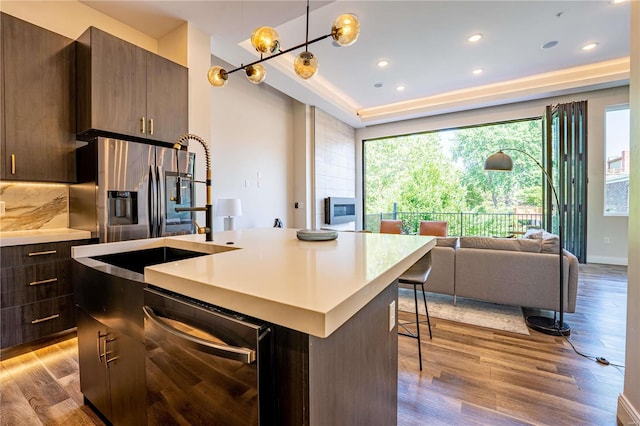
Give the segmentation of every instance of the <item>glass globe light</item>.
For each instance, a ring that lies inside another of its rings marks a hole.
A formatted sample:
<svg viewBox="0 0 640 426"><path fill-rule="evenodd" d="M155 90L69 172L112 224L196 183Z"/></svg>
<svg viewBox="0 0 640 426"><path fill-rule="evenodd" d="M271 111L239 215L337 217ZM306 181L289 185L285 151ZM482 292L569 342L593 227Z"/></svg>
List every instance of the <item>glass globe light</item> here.
<svg viewBox="0 0 640 426"><path fill-rule="evenodd" d="M280 45L279 36L277 32L273 27L264 26L255 29L251 36L251 42L253 46L259 53L264 54L270 54L274 52L278 49Z"/></svg>
<svg viewBox="0 0 640 426"><path fill-rule="evenodd" d="M256 65L249 66L245 68L246 75L249 81L255 84L258 84L265 80L266 75L266 71L265 67L261 64L254 64Z"/></svg>
<svg viewBox="0 0 640 426"><path fill-rule="evenodd" d="M226 84L228 79L228 75L227 71L223 68L219 66L212 66L208 71L207 77L211 85L215 87L222 87Z"/></svg>
<svg viewBox="0 0 640 426"><path fill-rule="evenodd" d="M314 76L318 70L318 62L316 57L310 52L304 51L299 54L294 61L294 69L297 74L304 79L307 79Z"/></svg>
<svg viewBox="0 0 640 426"><path fill-rule="evenodd" d="M348 46L356 42L359 35L360 29L358 18L352 14L342 14L336 18L333 24L331 33L332 37L337 44L341 46Z"/></svg>

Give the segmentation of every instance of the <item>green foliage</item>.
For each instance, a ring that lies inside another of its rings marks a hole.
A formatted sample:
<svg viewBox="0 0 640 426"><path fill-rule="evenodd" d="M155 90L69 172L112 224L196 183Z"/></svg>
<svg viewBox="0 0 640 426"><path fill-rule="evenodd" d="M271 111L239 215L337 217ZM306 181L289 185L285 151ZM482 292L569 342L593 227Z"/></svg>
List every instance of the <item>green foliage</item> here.
<svg viewBox="0 0 640 426"><path fill-rule="evenodd" d="M426 133L367 141L365 145L365 208L367 214L393 211L393 202L397 203L398 212L500 212L511 211L517 206L541 206L541 200L543 176L539 167L526 155L513 151L508 153L514 161L514 173L484 172L484 161L490 155L503 148L518 148L539 159L542 151L542 127L540 119L459 129L452 131Z"/></svg>

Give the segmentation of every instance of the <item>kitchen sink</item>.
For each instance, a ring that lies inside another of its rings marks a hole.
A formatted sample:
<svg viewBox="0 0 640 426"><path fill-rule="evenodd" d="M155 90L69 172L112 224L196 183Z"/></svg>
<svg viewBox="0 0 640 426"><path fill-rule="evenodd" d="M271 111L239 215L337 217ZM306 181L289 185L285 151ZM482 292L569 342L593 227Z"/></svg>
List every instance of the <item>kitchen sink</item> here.
<svg viewBox="0 0 640 426"><path fill-rule="evenodd" d="M148 266L192 258L210 254L170 247L157 247L157 248L110 254L90 257L93 259L118 267L142 274L144 273L144 268Z"/></svg>

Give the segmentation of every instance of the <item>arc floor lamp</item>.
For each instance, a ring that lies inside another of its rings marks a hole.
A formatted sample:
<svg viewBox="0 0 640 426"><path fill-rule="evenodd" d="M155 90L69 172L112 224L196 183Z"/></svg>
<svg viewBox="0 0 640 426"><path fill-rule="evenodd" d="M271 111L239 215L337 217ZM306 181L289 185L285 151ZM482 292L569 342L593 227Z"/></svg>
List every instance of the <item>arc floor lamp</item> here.
<svg viewBox="0 0 640 426"><path fill-rule="evenodd" d="M485 163L484 169L490 171L512 171L513 167L513 163L511 157L502 151L514 151L519 152L527 156L534 161L537 166L541 169L552 192L555 200L559 217L558 223L559 249L559 319L554 312L554 318L540 316L530 316L526 318L526 322L529 327L533 329L547 334L567 336L571 331L570 326L564 322L563 316L564 306L564 295L563 238L562 212L558 196L550 176L540 162L526 152L522 150L514 148L502 149L488 157Z"/></svg>

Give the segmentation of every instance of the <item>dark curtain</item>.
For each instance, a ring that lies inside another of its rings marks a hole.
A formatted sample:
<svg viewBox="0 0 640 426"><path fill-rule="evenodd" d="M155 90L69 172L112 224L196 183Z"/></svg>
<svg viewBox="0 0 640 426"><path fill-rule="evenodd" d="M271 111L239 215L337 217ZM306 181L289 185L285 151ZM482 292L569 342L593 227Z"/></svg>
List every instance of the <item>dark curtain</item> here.
<svg viewBox="0 0 640 426"><path fill-rule="evenodd" d="M543 163L553 182L557 193L561 214L557 214L554 197L550 188L546 184L544 193L545 213L545 227L551 232L558 233L558 219L563 225L564 234L563 243L564 248L574 254L582 264L586 262L587 208L587 100L552 106L547 106L544 119L545 148L543 152Z"/></svg>

